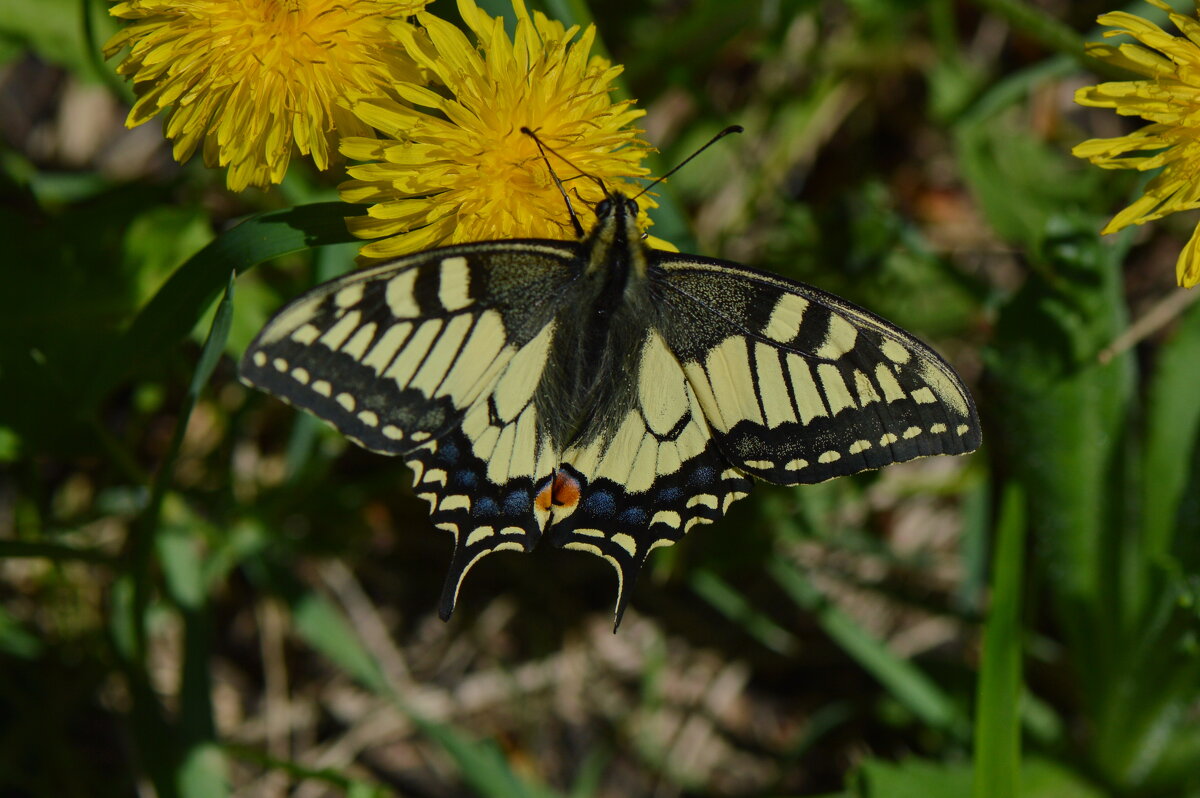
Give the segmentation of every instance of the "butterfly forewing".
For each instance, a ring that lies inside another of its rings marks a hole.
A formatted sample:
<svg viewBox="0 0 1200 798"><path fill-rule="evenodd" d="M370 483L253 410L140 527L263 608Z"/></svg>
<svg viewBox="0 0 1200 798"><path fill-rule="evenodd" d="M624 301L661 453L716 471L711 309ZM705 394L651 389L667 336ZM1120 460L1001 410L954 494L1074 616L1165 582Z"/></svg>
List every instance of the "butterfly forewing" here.
<svg viewBox="0 0 1200 798"><path fill-rule="evenodd" d="M654 257L652 273L660 311L658 324L696 393L718 446L731 463L744 472L780 484L812 483L921 456L970 452L981 442L978 420L969 395L949 366L930 348L898 328L845 301L817 289L731 263L665 253Z"/></svg>
<svg viewBox="0 0 1200 798"><path fill-rule="evenodd" d="M287 306L262 330L243 357L240 374L246 381L320 417L360 445L385 454L404 454L457 425L468 407L491 388L515 354L540 334L554 314L561 284L570 280L578 256L576 244L547 242L534 245L512 242L423 253L322 284Z"/></svg>

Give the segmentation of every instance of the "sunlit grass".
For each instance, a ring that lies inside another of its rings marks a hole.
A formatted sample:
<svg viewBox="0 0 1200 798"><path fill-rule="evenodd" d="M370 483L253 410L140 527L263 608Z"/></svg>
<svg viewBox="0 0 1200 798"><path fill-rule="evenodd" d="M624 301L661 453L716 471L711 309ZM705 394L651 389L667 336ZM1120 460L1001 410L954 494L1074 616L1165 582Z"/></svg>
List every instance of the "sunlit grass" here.
<svg viewBox="0 0 1200 798"><path fill-rule="evenodd" d="M1174 288L1168 265L1190 232L1188 223L1100 242L1103 222L1138 193L1135 182L1079 164L1068 151L1086 137L1120 135L1114 121L1071 104L1072 89L1094 81L1075 50L1107 5L903 2L621 5L546 2L541 9L568 24L596 21L602 51L627 67L616 97L637 97L662 170L728 123L748 128L664 185L656 229L704 254L737 259L808 281L879 312L931 342L972 384L985 424L985 450L968 458L935 458L798 490L762 486L721 524L698 528L650 562L618 635L611 634L611 569L590 557L554 550L492 558L475 570L449 625L434 614L449 538L431 528L402 463L358 450L321 425L238 384L232 365L265 317L305 288L352 265L337 180L292 167L282 188L229 196L221 175L173 164L154 131L125 133L119 97L88 82L95 44L53 33L35 2L15 2L6 20L4 195L5 286L0 291L0 644L0 782L16 796L126 796L140 786L161 796L355 795L620 796L640 794L1089 798L1200 795L1200 628L1200 403L1195 402L1200 306L1182 304L1133 349L1112 344Z"/></svg>

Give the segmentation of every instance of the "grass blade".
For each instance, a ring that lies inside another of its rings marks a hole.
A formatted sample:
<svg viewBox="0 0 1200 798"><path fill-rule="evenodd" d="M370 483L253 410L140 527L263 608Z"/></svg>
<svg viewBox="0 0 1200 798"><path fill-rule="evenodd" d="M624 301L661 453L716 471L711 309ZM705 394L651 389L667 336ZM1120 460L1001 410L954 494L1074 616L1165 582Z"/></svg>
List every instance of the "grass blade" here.
<svg viewBox="0 0 1200 798"><path fill-rule="evenodd" d="M117 584L128 584L127 591L114 591L114 596L125 596L125 602L114 602L114 641L130 684L134 733L150 776L160 796L225 795L223 776L214 776L224 767L220 753L210 748L214 735L212 715L207 624L204 614L196 608L185 607L186 651L181 682L181 736L176 737L148 678L148 619L152 592L153 557L160 543L162 509L191 413L223 350L232 320L234 273L227 272L225 293L216 312L206 342L179 411L172 440L153 483L150 501L127 539L130 566Z"/></svg>
<svg viewBox="0 0 1200 798"><path fill-rule="evenodd" d="M359 637L353 625L338 606L320 594L307 588L288 574L277 568L259 572L270 590L282 596L290 608L297 634L346 673L375 694L388 699L400 711L427 737L437 743L454 761L463 780L475 788L475 793L486 798L553 798L556 794L541 785L522 779L510 767L502 751L489 741L477 741L449 725L429 720L413 710L394 689L378 661Z"/></svg>
<svg viewBox="0 0 1200 798"><path fill-rule="evenodd" d="M767 648L780 654L787 655L796 650L797 642L794 636L752 605L725 581L709 569L697 569L691 576L690 581L692 589L727 618Z"/></svg>
<svg viewBox="0 0 1200 798"><path fill-rule="evenodd" d="M1020 750L1020 709L1022 646L1021 641L1020 611L1024 556L1025 516L1024 493L1016 484L1010 484L1003 495L992 574L992 597L984 632L982 666L977 689L974 769L972 798L1015 798L1019 794Z"/></svg>
<svg viewBox="0 0 1200 798"><path fill-rule="evenodd" d="M1195 304L1186 314L1174 335L1163 347L1151 383L1147 405L1147 429L1144 468L1145 479L1143 507L1147 557L1155 561L1172 554L1178 508L1187 493L1185 489L1192 457L1192 449L1200 434L1200 403L1196 402L1197 365L1200 361L1200 304Z"/></svg>
<svg viewBox="0 0 1200 798"><path fill-rule="evenodd" d="M901 703L932 728L943 730L960 739L965 739L968 732L967 720L950 696L913 664L896 656L848 615L832 604L791 564L774 558L768 565L770 575L797 604L816 614L822 629L862 667L871 674Z"/></svg>

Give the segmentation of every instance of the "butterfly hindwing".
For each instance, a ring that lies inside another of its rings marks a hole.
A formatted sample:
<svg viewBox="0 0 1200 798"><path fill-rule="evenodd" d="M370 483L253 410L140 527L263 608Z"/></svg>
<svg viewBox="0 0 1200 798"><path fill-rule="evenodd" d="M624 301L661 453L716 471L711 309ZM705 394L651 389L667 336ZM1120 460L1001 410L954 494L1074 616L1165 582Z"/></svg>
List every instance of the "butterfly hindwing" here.
<svg viewBox="0 0 1200 798"><path fill-rule="evenodd" d="M740 471L779 484L812 483L921 456L970 452L980 443L980 427L971 399L954 372L933 350L898 328L845 301L814 288L732 263L656 252L651 273L661 308L659 325L699 399L721 451Z"/></svg>
<svg viewBox="0 0 1200 798"><path fill-rule="evenodd" d="M731 502L748 494L751 482L731 465L715 445L696 394L688 383L680 363L670 351L660 334L643 320L644 332L626 398L625 413L614 429L598 430L567 449L553 487L552 517L547 539L556 546L586 551L610 561L618 573L617 621L621 616L637 574L652 549L674 543L696 524L713 522L722 516Z"/></svg>
<svg viewBox="0 0 1200 798"><path fill-rule="evenodd" d="M507 550L529 552L537 542L548 520L548 513L537 508L534 500L540 483L545 483L551 471L552 452L530 442L533 458L526 472L508 475L502 482L489 477L489 463L479 457L474 444L459 426L434 441L429 442L406 456L406 462L413 471L414 493L430 505L431 522L436 527L450 533L454 539L454 549L439 604L439 613L445 620L453 611L461 585L468 571L485 555Z"/></svg>

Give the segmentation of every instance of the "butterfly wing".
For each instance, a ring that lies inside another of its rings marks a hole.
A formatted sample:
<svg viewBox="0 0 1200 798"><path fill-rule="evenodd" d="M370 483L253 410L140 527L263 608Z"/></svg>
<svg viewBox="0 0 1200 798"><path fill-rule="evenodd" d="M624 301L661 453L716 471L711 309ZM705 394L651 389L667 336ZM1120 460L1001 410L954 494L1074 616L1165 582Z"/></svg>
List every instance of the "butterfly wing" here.
<svg viewBox="0 0 1200 798"><path fill-rule="evenodd" d="M608 370L631 375L618 421L596 428L567 448L552 490L564 498L554 502L547 539L558 546L586 551L608 560L618 574L617 622L627 604L630 588L651 550L674 542L695 525L716 520L751 489L747 474L780 484L812 483L925 455L963 453L979 446L979 423L969 396L954 371L926 345L876 316L817 289L731 263L647 251L650 267L649 303L619 322L639 330L640 339L631 368Z"/></svg>
<svg viewBox="0 0 1200 798"><path fill-rule="evenodd" d="M651 272L660 311L659 325L672 352L681 363L722 454L741 471L777 484L812 483L927 455L964 453L974 450L981 441L980 423L968 392L950 366L927 345L875 315L818 289L733 263L655 252Z"/></svg>
<svg viewBox="0 0 1200 798"><path fill-rule="evenodd" d="M456 546L439 609L445 618L451 613L463 576L478 559L497 550L531 550L549 516L534 503L535 486L552 475L559 456L542 431L533 397L547 359L563 287L580 269L579 246L571 242L514 241L453 247L421 253L324 283L290 303L267 324L244 354L240 369L244 381L320 417L359 445L379 453L403 456L414 473L414 491L430 504L433 524L454 534Z"/></svg>
<svg viewBox="0 0 1200 798"><path fill-rule="evenodd" d="M587 317L567 289L595 257L569 242L517 241L467 245L422 253L321 285L283 309L250 346L240 366L244 380L320 417L366 449L403 456L414 471L414 490L430 503L433 524L455 535L455 551L439 608L444 619L452 611L463 576L483 556L502 549L530 550L548 524L551 543L599 555L615 566L619 578L618 623L633 581L651 549L674 542L695 524L714 521L750 489L748 474L785 485L814 482L923 455L970 452L980 441L978 418L958 377L930 348L879 318L817 289L730 263L647 251L649 288L621 305L612 327L623 331L594 363L578 361L571 346ZM565 439L590 398L560 390L580 368L593 370L607 386L593 418Z"/></svg>
<svg viewBox="0 0 1200 798"><path fill-rule="evenodd" d="M624 411L609 429L597 428L565 450L553 490L563 498L555 502L547 539L554 545L588 552L601 557L614 566L618 577L616 620L618 625L637 575L652 549L674 543L696 524L710 523L723 515L731 502L748 494L750 481L730 465L713 440L696 391L688 383L683 368L658 331L641 318L642 333L625 397Z"/></svg>

